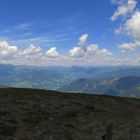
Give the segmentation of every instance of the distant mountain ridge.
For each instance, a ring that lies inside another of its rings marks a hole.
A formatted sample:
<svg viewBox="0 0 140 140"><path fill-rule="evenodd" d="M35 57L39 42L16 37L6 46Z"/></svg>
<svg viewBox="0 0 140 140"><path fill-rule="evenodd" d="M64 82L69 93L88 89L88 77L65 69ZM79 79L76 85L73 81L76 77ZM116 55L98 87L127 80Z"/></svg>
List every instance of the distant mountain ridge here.
<svg viewBox="0 0 140 140"><path fill-rule="evenodd" d="M0 67L0 84L3 88L3 86L10 87L15 87L36 88L40 89L57 90L70 92L91 93L112 95L125 96L130 96L139 97L140 89L140 82L139 84L140 76L140 67L122 66L89 67L80 67L76 66L70 67L35 67L23 66L5 65L1 64Z"/></svg>
<svg viewBox="0 0 140 140"><path fill-rule="evenodd" d="M140 77L132 76L128 76L130 77L114 78L113 78L105 80L86 79L81 79L74 81L68 85L65 85L58 90L63 91L79 93L86 93L105 94L110 95L123 96L140 97Z"/></svg>

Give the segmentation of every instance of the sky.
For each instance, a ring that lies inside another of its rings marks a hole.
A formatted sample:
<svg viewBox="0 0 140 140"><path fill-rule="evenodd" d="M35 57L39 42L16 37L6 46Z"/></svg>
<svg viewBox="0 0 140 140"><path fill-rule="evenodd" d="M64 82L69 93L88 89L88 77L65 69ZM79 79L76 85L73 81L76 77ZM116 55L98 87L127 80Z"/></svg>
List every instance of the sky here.
<svg viewBox="0 0 140 140"><path fill-rule="evenodd" d="M140 65L140 0L0 0L0 64L28 65L39 66L70 66L74 65L83 66L114 65Z"/></svg>

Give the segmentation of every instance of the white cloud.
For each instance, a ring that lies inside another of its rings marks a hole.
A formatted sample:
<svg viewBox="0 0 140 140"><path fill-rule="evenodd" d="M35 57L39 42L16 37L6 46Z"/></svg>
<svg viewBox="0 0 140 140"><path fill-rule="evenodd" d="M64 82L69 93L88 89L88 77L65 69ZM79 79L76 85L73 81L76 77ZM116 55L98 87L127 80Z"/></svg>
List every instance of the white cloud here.
<svg viewBox="0 0 140 140"><path fill-rule="evenodd" d="M122 34L127 36L131 38L132 41L129 43L123 43L117 46L121 49L122 52L129 52L137 50L138 47L140 47L140 10L136 9L136 7L137 1L135 0L127 0L127 2L126 4L126 0L112 0L112 2L119 5L117 10L115 12L111 19L113 20L111 21L113 21L120 17L121 16L125 16L124 20L123 20L121 25L120 26L120 27L115 30L115 34L119 34L122 33Z"/></svg>
<svg viewBox="0 0 140 140"><path fill-rule="evenodd" d="M78 46L72 48L69 52L70 56L73 57L84 57L86 52L86 42L88 38L88 34L83 34L79 39Z"/></svg>
<svg viewBox="0 0 140 140"><path fill-rule="evenodd" d="M24 50L21 54L22 55L27 58L30 57L34 57L41 56L42 55L42 51L40 47L36 47L35 45L31 44L29 47Z"/></svg>
<svg viewBox="0 0 140 140"><path fill-rule="evenodd" d="M106 49L104 48L105 49L100 49L98 45L96 44L92 44L88 46L87 49L87 54L92 56L93 55L97 54L98 55L104 55L104 56L108 55L112 55L112 53Z"/></svg>
<svg viewBox="0 0 140 140"><path fill-rule="evenodd" d="M140 47L140 40L135 40L135 45L139 47Z"/></svg>
<svg viewBox="0 0 140 140"><path fill-rule="evenodd" d="M84 55L84 50L82 48L78 47L75 47L69 51L70 55L70 56L75 57L83 57Z"/></svg>
<svg viewBox="0 0 140 140"><path fill-rule="evenodd" d="M140 11L136 10L130 17L131 18L127 19L126 20L122 26L118 29L119 30L115 32L118 33L122 32L126 35L132 38L130 39L133 39L133 42L131 43L124 43L119 45L119 49L120 48L122 52L129 52L137 50L138 47L140 47Z"/></svg>
<svg viewBox="0 0 140 140"><path fill-rule="evenodd" d="M121 44L118 46L121 50L122 52L126 52L135 51L139 46L140 48L140 41L138 40L137 40L132 43L125 43Z"/></svg>
<svg viewBox="0 0 140 140"><path fill-rule="evenodd" d="M53 47L49 49L46 53L48 57L57 57L58 55L58 51L57 53L56 47Z"/></svg>
<svg viewBox="0 0 140 140"><path fill-rule="evenodd" d="M127 35L128 35L136 39L140 39L140 11L135 11L135 12L130 19L127 20L124 25L124 30L126 31Z"/></svg>
<svg viewBox="0 0 140 140"><path fill-rule="evenodd" d="M101 49L97 51L98 56L99 55L102 55L107 56L108 55L112 55L112 53L106 49Z"/></svg>
<svg viewBox="0 0 140 140"><path fill-rule="evenodd" d="M120 45L119 44L119 48L123 51L122 52L134 51L136 49L136 45L132 43L124 43Z"/></svg>
<svg viewBox="0 0 140 140"><path fill-rule="evenodd" d="M83 34L79 39L79 43L77 44L81 45L84 45L86 42L88 38L88 34Z"/></svg>
<svg viewBox="0 0 140 140"><path fill-rule="evenodd" d="M99 49L98 45L94 44L92 44L87 47L87 51L89 54L92 53L97 53L98 47Z"/></svg>
<svg viewBox="0 0 140 140"><path fill-rule="evenodd" d="M124 21L124 25L123 23L119 28L115 29L115 34L119 34L122 33L134 39L135 40L140 40L140 27L139 29L140 25L140 11L136 10L138 11L136 11L132 14L131 15L129 18Z"/></svg>
<svg viewBox="0 0 140 140"><path fill-rule="evenodd" d="M88 33L86 36L85 34L80 37L80 42L83 42L81 43L77 43L79 44L78 47L76 47L72 48L69 52L71 57L87 57L97 55L103 55L101 56L111 55L112 53L106 49L105 48L101 49L99 47L97 44L91 44L89 45L85 44L88 36Z"/></svg>
<svg viewBox="0 0 140 140"><path fill-rule="evenodd" d="M5 41L0 41L0 57L5 58L7 58L15 56L17 54L18 50L17 46L13 46L9 45L9 43Z"/></svg>
<svg viewBox="0 0 140 140"><path fill-rule="evenodd" d="M76 47L72 48L69 52L70 55L59 55L58 51L57 53L57 48L53 47L46 51L44 51L39 47L32 44L28 47L23 50L18 48L15 46L9 45L9 43L5 41L0 41L0 63L10 64L23 65L41 66L54 65L87 65L96 64L96 60L99 62L97 63L102 63L108 57L99 57L102 56L106 56L111 54L107 49L103 48L104 49L100 48L97 44L90 44L89 46L87 42L88 34L87 35L83 34L79 39L79 42ZM95 58L93 59L89 59L89 57L91 58Z"/></svg>
<svg viewBox="0 0 140 140"><path fill-rule="evenodd" d="M119 5L117 9L114 13L112 17L111 18L112 21L114 21L121 16L127 16L125 15L129 14L133 12L135 8L137 3L136 0L127 0L127 3L123 3L125 2L121 0L122 1L113 0L113 2Z"/></svg>

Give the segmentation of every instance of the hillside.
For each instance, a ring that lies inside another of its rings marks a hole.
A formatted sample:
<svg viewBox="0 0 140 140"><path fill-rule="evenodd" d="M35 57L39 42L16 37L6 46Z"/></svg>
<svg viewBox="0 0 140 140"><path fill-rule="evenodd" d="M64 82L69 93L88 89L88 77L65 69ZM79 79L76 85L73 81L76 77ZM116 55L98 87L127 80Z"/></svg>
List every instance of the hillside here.
<svg viewBox="0 0 140 140"><path fill-rule="evenodd" d="M78 93L76 92L85 93L91 93L95 92L97 84L99 81L98 81L94 79L85 78L81 78L79 79L71 82L71 83L61 87L62 88L60 88L57 90L69 92L73 92L76 93L74 92Z"/></svg>
<svg viewBox="0 0 140 140"><path fill-rule="evenodd" d="M0 91L0 129L0 139L9 140L102 140L101 136L105 133L108 123L113 122L113 140L139 140L140 136L139 132L140 132L140 99L125 98L106 96L102 96L82 94L68 94L51 91L40 90L32 89L23 89L5 88L1 88Z"/></svg>
<svg viewBox="0 0 140 140"><path fill-rule="evenodd" d="M117 96L133 97L137 97L140 98L140 77L138 76L126 76L128 77L124 77L118 78L120 77L106 79L102 80L97 80L93 78L82 78L74 81L69 84L65 85L58 89L58 90L68 92L73 92L88 93L92 94L94 93L110 95Z"/></svg>

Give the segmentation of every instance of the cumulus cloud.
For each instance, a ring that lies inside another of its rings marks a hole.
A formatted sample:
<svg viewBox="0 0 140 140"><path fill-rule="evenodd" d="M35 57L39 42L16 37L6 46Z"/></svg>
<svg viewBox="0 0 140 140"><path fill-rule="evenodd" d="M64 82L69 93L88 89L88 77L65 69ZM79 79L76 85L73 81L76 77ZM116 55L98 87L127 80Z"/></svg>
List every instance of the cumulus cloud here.
<svg viewBox="0 0 140 140"><path fill-rule="evenodd" d="M140 41L137 40L132 43L125 43L121 44L118 46L121 50L122 52L126 52L135 51L139 46L140 48Z"/></svg>
<svg viewBox="0 0 140 140"><path fill-rule="evenodd" d="M88 34L83 34L79 39L79 43L77 44L81 45L84 45L86 42L88 38Z"/></svg>
<svg viewBox="0 0 140 140"><path fill-rule="evenodd" d="M57 57L58 55L58 53L56 47L53 47L49 49L46 53L48 57Z"/></svg>
<svg viewBox="0 0 140 140"><path fill-rule="evenodd" d="M40 66L51 65L82 65L94 63L96 62L96 56L98 56L99 63L101 63L101 60L108 58L106 57L100 59L100 56L103 56L111 55L111 52L104 48L100 48L97 44L87 44L88 34L85 34L80 37L78 42L77 45L70 50L69 49L69 54L63 55L65 54L61 55L59 54L56 47L53 47L46 51L39 47L32 44L28 47L24 49L25 50L19 48L16 46L9 45L9 43L5 41L0 41L0 63L10 64L14 64L23 65L23 64L30 65L36 65ZM92 62L90 61L89 57L94 58Z"/></svg>
<svg viewBox="0 0 140 140"><path fill-rule="evenodd" d="M140 39L140 11L135 11L135 12L130 19L127 20L124 25L124 29L129 36L131 36L136 39Z"/></svg>
<svg viewBox="0 0 140 140"><path fill-rule="evenodd" d="M103 55L101 56L111 55L112 53L106 49L102 48L104 49L100 49L98 45L96 44L92 44L88 45L86 42L86 41L88 38L88 34L85 35L85 34L81 36L79 40L80 40L80 43L78 43L78 47L76 47L72 48L69 52L71 57L87 57L97 55Z"/></svg>
<svg viewBox="0 0 140 140"><path fill-rule="evenodd" d="M5 58L7 58L15 56L17 54L18 50L17 46L13 46L9 45L9 43L5 41L0 41L0 57Z"/></svg>
<svg viewBox="0 0 140 140"><path fill-rule="evenodd" d="M30 57L34 57L41 56L42 55L42 51L40 47L36 47L36 46L32 44L22 52L21 51L21 55L22 55L27 58Z"/></svg>
<svg viewBox="0 0 140 140"><path fill-rule="evenodd" d="M98 45L94 44L90 44L87 48L87 50L88 54L93 53L97 53L98 49L99 49Z"/></svg>
<svg viewBox="0 0 140 140"><path fill-rule="evenodd" d="M114 13L112 17L111 18L112 21L114 21L120 17L123 16L127 16L125 15L129 14L133 12L135 8L137 3L136 0L127 0L127 3L124 2L124 0L113 0L113 3L115 3L119 5L117 9Z"/></svg>
<svg viewBox="0 0 140 140"><path fill-rule="evenodd" d="M119 44L119 48L123 51L122 52L134 51L138 48L140 47L140 11L136 10L131 16L130 18L126 19L126 20L121 28L121 32L122 32L126 35L128 36L133 40L132 43L124 43L120 45Z"/></svg>
<svg viewBox="0 0 140 140"><path fill-rule="evenodd" d="M119 44L119 48L123 51L122 52L134 51L136 49L136 45L132 43L124 43L120 45Z"/></svg>
<svg viewBox="0 0 140 140"><path fill-rule="evenodd" d="M122 34L128 36L132 41L129 43L123 43L117 46L121 49L122 52L129 52L137 50L140 46L140 10L136 9L137 0L112 0L113 3L119 5L117 9L111 18L112 22L113 21L120 17L120 16L124 16L125 17L121 24L119 28L115 29L115 34Z"/></svg>
<svg viewBox="0 0 140 140"><path fill-rule="evenodd" d="M70 56L75 57L83 57L85 55L86 47L87 46L85 46L88 38L88 34L83 34L79 39L78 46L73 48L69 51L70 55Z"/></svg>
<svg viewBox="0 0 140 140"><path fill-rule="evenodd" d="M112 53L106 49L101 49L97 51L97 54L102 55L106 55L104 56L108 55L112 55Z"/></svg>
<svg viewBox="0 0 140 140"><path fill-rule="evenodd" d="M105 49L100 49L98 45L96 44L92 44L88 46L87 49L87 54L90 55L96 54L99 55L106 55L104 56L108 55L112 55L112 53L106 49L104 48Z"/></svg>
<svg viewBox="0 0 140 140"><path fill-rule="evenodd" d="M84 54L84 50L82 48L78 47L75 47L73 48L69 51L70 55L70 56L75 57L82 57Z"/></svg>

